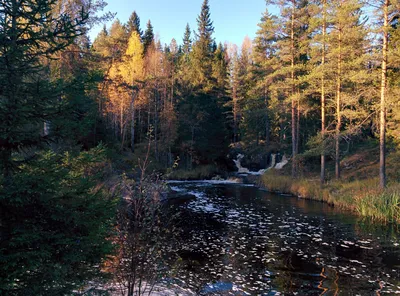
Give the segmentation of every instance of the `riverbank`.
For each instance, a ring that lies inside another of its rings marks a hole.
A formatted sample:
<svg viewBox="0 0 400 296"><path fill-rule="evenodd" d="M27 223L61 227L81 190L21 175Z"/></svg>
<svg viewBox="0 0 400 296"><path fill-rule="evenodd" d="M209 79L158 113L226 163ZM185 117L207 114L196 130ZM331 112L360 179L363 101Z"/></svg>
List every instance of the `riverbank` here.
<svg viewBox="0 0 400 296"><path fill-rule="evenodd" d="M400 223L400 183L392 183L384 190L379 189L379 179L369 179L346 182L347 181L331 181L321 186L318 179L303 178L295 179L285 175L280 174L275 171L269 171L259 178L258 185L265 188L270 191L292 194L299 197L307 199L322 201L334 206L351 211L361 216L388 223L393 222Z"/></svg>

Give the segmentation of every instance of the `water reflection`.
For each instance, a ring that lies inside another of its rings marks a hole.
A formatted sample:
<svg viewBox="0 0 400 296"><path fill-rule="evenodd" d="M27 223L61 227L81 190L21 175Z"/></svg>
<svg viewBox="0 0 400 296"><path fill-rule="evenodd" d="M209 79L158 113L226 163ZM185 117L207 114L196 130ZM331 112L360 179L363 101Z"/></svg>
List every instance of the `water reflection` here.
<svg viewBox="0 0 400 296"><path fill-rule="evenodd" d="M184 288L190 293L204 295L218 294L223 295L376 295L400 292L400 248L398 244L398 231L393 227L365 223L324 204L269 193L250 186L198 183L180 183L172 185L176 195L182 194L195 196L197 198L174 206L175 210L180 212L180 218L176 223L181 230L179 245L171 246L166 242L165 256L171 268L171 274L168 282L173 282Z"/></svg>

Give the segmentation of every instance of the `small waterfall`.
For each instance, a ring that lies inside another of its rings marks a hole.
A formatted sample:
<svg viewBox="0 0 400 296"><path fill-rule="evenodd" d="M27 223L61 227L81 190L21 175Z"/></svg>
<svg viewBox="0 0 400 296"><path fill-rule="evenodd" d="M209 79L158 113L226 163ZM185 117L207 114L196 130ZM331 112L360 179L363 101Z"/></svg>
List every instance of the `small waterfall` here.
<svg viewBox="0 0 400 296"><path fill-rule="evenodd" d="M276 164L275 169L279 170L283 168L288 162L288 160L285 155L281 158L283 159L278 163Z"/></svg>
<svg viewBox="0 0 400 296"><path fill-rule="evenodd" d="M280 169L288 162L285 156L281 159L287 161L283 164L281 164L282 162L279 163L275 166L276 160L276 154L271 154L271 164L268 168L259 170L260 171L251 171L247 168L243 167L241 164L241 160L243 159L244 155L239 153L236 160L233 160L235 164L238 169L238 173L241 174L261 175L265 173L267 171L273 168ZM280 166L281 167L277 168L279 164Z"/></svg>
<svg viewBox="0 0 400 296"><path fill-rule="evenodd" d="M243 160L244 155L242 154L238 154L237 159L235 160L233 160L235 164L238 169L238 173L242 173L246 174L250 173L249 169L242 167L241 162L242 158Z"/></svg>

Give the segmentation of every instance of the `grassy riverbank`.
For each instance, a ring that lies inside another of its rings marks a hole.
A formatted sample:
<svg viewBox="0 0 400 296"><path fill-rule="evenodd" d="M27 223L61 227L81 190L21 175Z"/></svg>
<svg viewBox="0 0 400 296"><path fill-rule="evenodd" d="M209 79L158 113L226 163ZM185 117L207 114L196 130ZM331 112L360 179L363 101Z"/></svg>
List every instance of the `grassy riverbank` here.
<svg viewBox="0 0 400 296"><path fill-rule="evenodd" d="M384 190L380 190L378 177L379 167L379 146L374 142L369 141L360 144L352 149L354 150L341 160L341 178L338 180L334 179L334 165L333 161L328 162L326 173L328 180L323 186L320 185L319 176L319 172L320 168L318 160L313 162L308 159L303 162L301 173L301 177L294 179L290 178L290 163L281 171L271 171L264 175L260 179L260 185L267 188L268 190L288 193L308 199L323 201L340 208L350 210L358 214L358 215L385 222L391 222L400 223L400 153L393 149L387 156L387 165L386 170L388 181L388 187Z"/></svg>
<svg viewBox="0 0 400 296"><path fill-rule="evenodd" d="M271 191L289 193L304 198L326 202L334 206L353 211L361 216L385 222L393 222L400 223L400 184L392 182L388 186L384 191L379 188L379 178L350 181L332 181L321 186L318 179L306 178L294 179L288 176L272 171L263 175L260 179L260 185Z"/></svg>

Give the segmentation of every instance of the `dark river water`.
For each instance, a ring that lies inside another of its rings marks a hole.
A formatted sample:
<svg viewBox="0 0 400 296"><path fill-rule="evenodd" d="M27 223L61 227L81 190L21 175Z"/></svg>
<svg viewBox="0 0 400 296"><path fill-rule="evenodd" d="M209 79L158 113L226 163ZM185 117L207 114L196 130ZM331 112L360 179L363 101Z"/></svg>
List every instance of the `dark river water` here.
<svg viewBox="0 0 400 296"><path fill-rule="evenodd" d="M168 261L170 265L170 282L185 289L188 294L213 295L389 295L400 294L400 250L399 231L393 226L367 223L350 214L341 212L323 203L303 200L295 197L270 193L249 185L208 183L210 182L171 182L172 198L188 195L196 199L178 202L173 205L174 210L180 213L175 226L180 230L178 239L168 255Z"/></svg>

